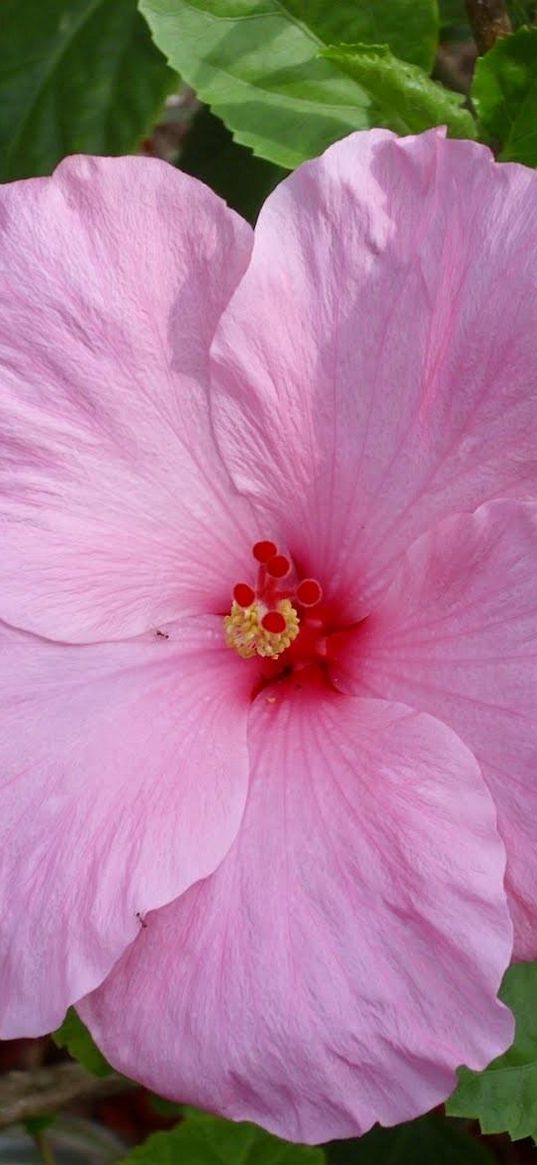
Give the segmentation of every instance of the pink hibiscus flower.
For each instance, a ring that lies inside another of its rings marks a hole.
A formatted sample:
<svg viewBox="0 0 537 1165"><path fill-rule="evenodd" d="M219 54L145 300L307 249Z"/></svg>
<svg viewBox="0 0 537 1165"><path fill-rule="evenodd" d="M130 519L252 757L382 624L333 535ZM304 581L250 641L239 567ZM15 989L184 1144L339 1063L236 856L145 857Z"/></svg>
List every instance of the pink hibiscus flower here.
<svg viewBox="0 0 537 1165"><path fill-rule="evenodd" d="M53 1029L73 1000L112 1064L159 1092L313 1143L412 1118L447 1097L461 1063L480 1069L511 1042L512 1018L495 996L515 938L515 957L537 957L536 741L537 535L536 481L537 175L520 166L495 164L485 148L431 134L404 140L376 131L350 137L288 178L267 201L255 233L207 189L161 162L141 159L68 159L52 177L7 185L1 190L2 552L0 567L3 664L1 675L2 889L2 1035L33 1035Z"/></svg>

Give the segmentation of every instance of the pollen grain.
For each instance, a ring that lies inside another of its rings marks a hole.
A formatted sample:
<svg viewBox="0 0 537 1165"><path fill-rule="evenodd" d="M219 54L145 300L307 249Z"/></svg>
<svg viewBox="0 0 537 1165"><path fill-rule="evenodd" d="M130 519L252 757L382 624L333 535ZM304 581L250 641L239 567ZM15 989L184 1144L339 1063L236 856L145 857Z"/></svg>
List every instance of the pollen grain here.
<svg viewBox="0 0 537 1165"><path fill-rule="evenodd" d="M281 615L285 624L281 631L272 631L262 624L272 622L267 619L267 607L257 600L246 608L241 606L234 599L230 614L224 618L224 624L226 641L243 659L252 658L256 655L276 660L288 648L299 633L299 621L297 613L289 599L281 599L273 610Z"/></svg>

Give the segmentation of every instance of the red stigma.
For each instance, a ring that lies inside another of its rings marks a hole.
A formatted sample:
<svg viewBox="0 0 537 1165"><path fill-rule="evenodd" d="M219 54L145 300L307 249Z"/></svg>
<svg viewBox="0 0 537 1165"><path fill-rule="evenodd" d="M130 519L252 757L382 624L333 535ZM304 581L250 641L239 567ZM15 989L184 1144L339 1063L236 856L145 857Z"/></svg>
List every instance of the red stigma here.
<svg viewBox="0 0 537 1165"><path fill-rule="evenodd" d="M332 584L328 583L328 596L317 578L305 572L304 567L268 538L253 543L251 553L256 565L253 569L256 577L250 582L238 581L233 588L233 605L229 614L224 617L224 634L227 645L245 660L258 660L262 670L253 673L256 692L279 681L301 688L310 683L336 687L333 670L337 665L343 639L354 627L348 626L338 618L338 602L331 593Z"/></svg>
<svg viewBox="0 0 537 1165"><path fill-rule="evenodd" d="M298 586L296 592L296 599L302 606L311 607L319 603L322 597L322 587L316 579L308 578L301 581Z"/></svg>
<svg viewBox="0 0 537 1165"><path fill-rule="evenodd" d="M253 556L260 564L265 564L277 554L277 546L271 541L267 540L263 540L255 543L252 549Z"/></svg>
<svg viewBox="0 0 537 1165"><path fill-rule="evenodd" d="M249 584L243 583L237 583L233 590L233 597L236 603L242 608L248 608L255 602L255 592Z"/></svg>
<svg viewBox="0 0 537 1165"><path fill-rule="evenodd" d="M287 556L280 554L275 554L266 563L266 569L268 574L274 578L281 579L287 576L291 570L291 563Z"/></svg>
<svg viewBox="0 0 537 1165"><path fill-rule="evenodd" d="M286 621L283 615L279 611L273 610L267 612L261 620L261 625L263 629L271 633L280 634L286 629Z"/></svg>

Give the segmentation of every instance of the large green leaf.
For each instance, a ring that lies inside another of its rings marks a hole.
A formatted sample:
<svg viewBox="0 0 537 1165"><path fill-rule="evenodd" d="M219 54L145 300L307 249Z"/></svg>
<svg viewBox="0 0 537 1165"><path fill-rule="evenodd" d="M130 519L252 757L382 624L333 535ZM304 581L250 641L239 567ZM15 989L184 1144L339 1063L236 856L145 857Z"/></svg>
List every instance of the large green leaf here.
<svg viewBox="0 0 537 1165"><path fill-rule="evenodd" d="M236 140L277 165L292 168L347 133L372 125L369 97L359 84L342 74L333 62L320 57L321 50L335 40L378 39L379 10L382 12L383 35L400 55L415 58L420 26L422 38L418 54L429 58L434 34L435 11L429 0L393 0L380 6L380 0L339 0L335 3L322 3L318 0L141 0L140 6L151 27L155 40L171 63L231 130Z"/></svg>
<svg viewBox="0 0 537 1165"><path fill-rule="evenodd" d="M439 27L439 16L436 0L390 0L389 4L374 0L355 0L335 3L330 0L287 0L285 6L304 26L308 27L326 44L354 43L362 42L387 44L399 58L416 64L429 72L432 67L437 46Z"/></svg>
<svg viewBox="0 0 537 1165"><path fill-rule="evenodd" d="M92 1037L74 1009L70 1007L60 1028L53 1033L53 1039L58 1046L66 1048L72 1057L80 1062L88 1071L98 1076L105 1076L111 1073L112 1069L93 1041Z"/></svg>
<svg viewBox="0 0 537 1165"><path fill-rule="evenodd" d="M445 124L452 135L460 137L475 137L475 124L470 113L462 107L463 97L448 90L428 78L421 69L395 58L387 46L360 45L331 46L322 54L336 63L362 86L370 100L375 124L388 127L402 134L418 133L434 125Z"/></svg>
<svg viewBox="0 0 537 1165"><path fill-rule="evenodd" d="M478 1118L484 1133L508 1132L514 1140L530 1136L537 1140L537 963L516 965L507 972L500 995L512 1010L516 1019L516 1037L512 1047L481 1073L472 1072L467 1069L460 1069L458 1087L448 1102L447 1110L451 1115Z"/></svg>
<svg viewBox="0 0 537 1165"><path fill-rule="evenodd" d="M48 173L65 154L76 152L118 154L134 149L150 128L176 78L151 40L148 28L137 10L135 0L2 0L0 51L0 178L5 179Z"/></svg>
<svg viewBox="0 0 537 1165"><path fill-rule="evenodd" d="M507 0L506 4L513 28L517 29L522 25L529 23L535 19L537 15L537 0Z"/></svg>
<svg viewBox="0 0 537 1165"><path fill-rule="evenodd" d="M439 0L440 32L442 38L447 33L453 34L454 39L459 39L465 36L471 37L471 33L468 22L465 0Z"/></svg>
<svg viewBox="0 0 537 1165"><path fill-rule="evenodd" d="M333 1143L326 1148L329 1165L494 1165L494 1159L488 1151L457 1124L437 1115L431 1115L390 1129L376 1127L359 1140Z"/></svg>
<svg viewBox="0 0 537 1165"><path fill-rule="evenodd" d="M479 116L481 132L484 139L500 147L499 158L503 161L519 161L531 166L537 166L537 27L520 29L514 35L498 40L492 49L477 62L471 94Z"/></svg>
<svg viewBox="0 0 537 1165"><path fill-rule="evenodd" d="M205 1114L195 1114L170 1131L154 1134L121 1161L120 1165L324 1165L325 1158L323 1150L289 1143L272 1136L252 1124L228 1122Z"/></svg>

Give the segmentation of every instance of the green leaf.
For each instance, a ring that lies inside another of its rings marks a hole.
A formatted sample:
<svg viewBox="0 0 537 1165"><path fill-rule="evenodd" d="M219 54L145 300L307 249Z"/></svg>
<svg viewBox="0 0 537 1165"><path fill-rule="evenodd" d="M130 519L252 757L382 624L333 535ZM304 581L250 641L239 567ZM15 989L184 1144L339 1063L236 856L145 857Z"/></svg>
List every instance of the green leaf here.
<svg viewBox="0 0 537 1165"><path fill-rule="evenodd" d="M503 161L516 161L537 167L537 27L521 29L511 36L498 40L491 50L477 62L471 95L479 116L481 134L485 140L494 145L500 145L499 159Z"/></svg>
<svg viewBox="0 0 537 1165"><path fill-rule="evenodd" d="M111 1073L112 1069L94 1043L90 1033L80 1019L76 1011L72 1007L68 1010L62 1025L53 1034L54 1041L60 1047L65 1047L71 1056L78 1061L89 1071L98 1076L105 1076Z"/></svg>
<svg viewBox="0 0 537 1165"><path fill-rule="evenodd" d="M374 122L403 134L420 132L434 125L445 124L452 135L458 137L475 137L475 125L471 114L462 107L463 97L448 90L428 78L421 69L395 58L386 45L341 45L325 49L322 55L333 61L358 82L368 94L374 114Z"/></svg>
<svg viewBox="0 0 537 1165"><path fill-rule="evenodd" d="M277 165L293 168L347 133L373 125L368 96L359 84L342 74L332 61L320 58L321 50L336 39L377 38L380 0L337 0L337 4L316 0L141 0L140 6L151 27L155 40L171 63L231 130L236 140ZM429 0L392 0L381 6L382 22L398 53L429 57L437 18ZM419 22L424 30L421 47L416 50ZM405 16L410 23L410 35L405 28Z"/></svg>
<svg viewBox="0 0 537 1165"><path fill-rule="evenodd" d="M513 1011L516 1021L516 1035L514 1043L508 1051L493 1061L485 1071L477 1073L464 1068L459 1071L459 1085L446 1106L450 1115L477 1118L484 1133L508 1132L514 1141L531 1135L537 1141L537 962L512 966L505 976L500 995L503 1000Z"/></svg>
<svg viewBox="0 0 537 1165"><path fill-rule="evenodd" d="M532 22L535 18L537 14L537 0L507 0L507 7L512 24L514 29L518 29L522 25Z"/></svg>
<svg viewBox="0 0 537 1165"><path fill-rule="evenodd" d="M151 1136L121 1161L118 1165L324 1165L325 1158L323 1150L284 1142L252 1124L230 1122L204 1114L197 1114L168 1132L160 1132Z"/></svg>
<svg viewBox="0 0 537 1165"><path fill-rule="evenodd" d="M149 31L132 0L2 0L2 33L0 43L0 178L5 180L50 172L62 157L75 151L114 154L133 150L149 130L176 79L151 41Z"/></svg>
<svg viewBox="0 0 537 1165"><path fill-rule="evenodd" d="M420 66L429 72L432 67L438 41L439 17L436 0L390 0L390 4L377 0L357 0L335 3L324 0L287 0L285 8L305 25L309 26L325 44L333 44L362 42L387 44L399 58Z"/></svg>
<svg viewBox="0 0 537 1165"><path fill-rule="evenodd" d="M45 1113L25 1118L22 1122L25 1129L28 1134L33 1137L42 1132L46 1129L53 1125L57 1117L57 1113Z"/></svg>
<svg viewBox="0 0 537 1165"><path fill-rule="evenodd" d="M335 1142L325 1147L329 1165L403 1165L494 1165L494 1159L485 1147L471 1137L463 1128L441 1116L434 1114L389 1129L376 1127L359 1140L344 1142Z"/></svg>
<svg viewBox="0 0 537 1165"><path fill-rule="evenodd" d="M465 5L465 0L439 0L439 10L440 30L447 28L464 24L467 28L467 15Z"/></svg>
<svg viewBox="0 0 537 1165"><path fill-rule="evenodd" d="M155 1094L150 1093L148 1098L151 1108L159 1115L171 1120L184 1115L184 1107L175 1102L170 1101Z"/></svg>
<svg viewBox="0 0 537 1165"><path fill-rule="evenodd" d="M261 158L256 157L248 148L238 144L220 119L214 116L207 107L202 107L188 131L179 164L180 168L205 182L233 208L253 224L266 197L279 181L286 175L287 171Z"/></svg>

